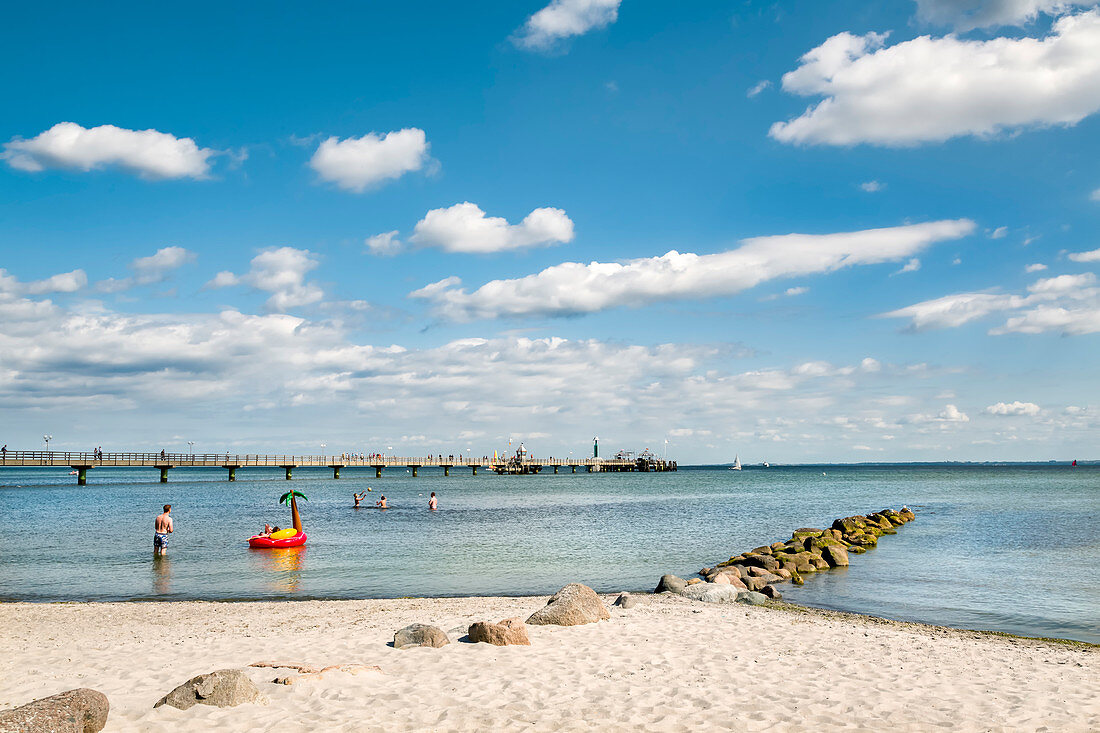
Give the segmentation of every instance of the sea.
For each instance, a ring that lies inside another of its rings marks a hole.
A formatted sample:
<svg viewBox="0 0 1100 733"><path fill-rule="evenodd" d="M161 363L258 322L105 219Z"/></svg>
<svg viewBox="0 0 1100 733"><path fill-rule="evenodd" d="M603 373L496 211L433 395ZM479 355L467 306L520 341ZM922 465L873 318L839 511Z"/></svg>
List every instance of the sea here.
<svg viewBox="0 0 1100 733"><path fill-rule="evenodd" d="M324 599L550 594L568 582L582 582L601 592L651 591L665 572L685 577L750 548L789 538L796 527L828 527L835 518L908 505L918 516L864 555L852 555L850 568L808 575L803 587L779 586L787 600L806 605L933 624L1100 643L1100 467L1055 465L896 464L747 467L684 467L668 473L569 473L512 476L421 468L417 477L403 469L387 469L379 480L372 469L344 468L338 481L328 469L297 468L289 482L281 469L241 468L232 484L222 469L176 468L163 485L156 469L95 468L82 488L65 469L0 467L0 601L58 601ZM252 550L245 541L266 523L289 527L290 511L277 500L291 486L308 497L299 504L308 544L292 550ZM157 559L152 552L153 518L170 502L175 525L167 556ZM352 494L371 489L363 507L353 508ZM431 491L438 494L439 511L426 509ZM384 494L391 507L383 511L372 506Z"/></svg>

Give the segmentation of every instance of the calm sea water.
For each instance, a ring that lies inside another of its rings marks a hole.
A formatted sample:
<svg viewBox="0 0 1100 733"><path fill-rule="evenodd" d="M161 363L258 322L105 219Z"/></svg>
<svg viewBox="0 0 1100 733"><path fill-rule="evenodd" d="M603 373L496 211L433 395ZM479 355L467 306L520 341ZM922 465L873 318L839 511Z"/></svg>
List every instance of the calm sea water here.
<svg viewBox="0 0 1100 733"><path fill-rule="evenodd" d="M749 468L741 472L708 467L663 474L568 474L513 477L422 469L418 478L397 469L376 480L371 470L343 469L340 481L327 470L296 468L293 482L284 481L282 470L238 469L238 481L228 484L223 470L175 469L163 485L153 469L94 469L85 488L64 470L0 468L0 600L44 600L348 598L485 594L548 594L570 580L584 582L603 592L652 589L663 572L686 576L740 551L789 537L794 527L826 526L836 517L908 504L919 517L846 569L810 576L803 588L782 587L788 599L805 604L939 624L1100 642L1100 469L1058 467L896 466ZM267 522L288 526L290 512L276 500L290 485L310 497L301 507L309 545L295 550L249 550L244 540ZM166 559L152 558L152 522L163 503L172 503L176 527ZM369 487L391 500L390 510L352 509L351 494ZM440 512L425 510L430 491L439 494Z"/></svg>

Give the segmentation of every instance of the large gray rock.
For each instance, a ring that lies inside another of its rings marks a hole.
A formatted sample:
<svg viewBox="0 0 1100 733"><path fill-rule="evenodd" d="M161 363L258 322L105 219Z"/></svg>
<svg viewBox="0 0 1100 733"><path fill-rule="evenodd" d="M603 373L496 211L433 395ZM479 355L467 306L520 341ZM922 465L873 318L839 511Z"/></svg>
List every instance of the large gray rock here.
<svg viewBox="0 0 1100 733"><path fill-rule="evenodd" d="M740 591L735 600L736 602L751 605L762 605L767 601L767 597L762 593L751 591Z"/></svg>
<svg viewBox="0 0 1100 733"><path fill-rule="evenodd" d="M236 669L224 669L197 676L180 685L157 702L154 708L166 705L185 710L197 704L201 704L222 707L231 707L246 703L268 704L268 700L243 671Z"/></svg>
<svg viewBox="0 0 1100 733"><path fill-rule="evenodd" d="M681 595L689 599L711 603L731 603L736 601L739 593L746 592L731 585L721 585L709 583L686 587Z"/></svg>
<svg viewBox="0 0 1100 733"><path fill-rule="evenodd" d="M831 545L824 548L822 554L823 559L832 567L845 567L849 565L848 551L843 546Z"/></svg>
<svg viewBox="0 0 1100 733"><path fill-rule="evenodd" d="M532 614L527 620L527 624L569 626L593 623L610 618L610 613L593 589L582 584L569 583L550 598L546 606Z"/></svg>
<svg viewBox="0 0 1100 733"><path fill-rule="evenodd" d="M769 598L777 600L782 599L782 594L772 585L766 585L761 591L761 593Z"/></svg>
<svg viewBox="0 0 1100 733"><path fill-rule="evenodd" d="M447 634L437 627L425 624L415 623L398 630L394 637L394 648L399 649L405 649L419 647L428 647L439 648L450 643Z"/></svg>
<svg viewBox="0 0 1100 733"><path fill-rule="evenodd" d="M683 579L671 574L664 574L661 578L654 592L654 593L671 592L675 594L679 594L683 590L687 582Z"/></svg>
<svg viewBox="0 0 1100 733"><path fill-rule="evenodd" d="M487 643L499 646L514 645L530 645L529 639L524 622L519 618L504 619L498 624L487 622L476 622L469 627L468 636L471 642L478 643Z"/></svg>
<svg viewBox="0 0 1100 733"><path fill-rule="evenodd" d="M0 712L0 733L98 733L106 724L109 711L109 700L103 693L87 688L78 688L40 699L10 710Z"/></svg>

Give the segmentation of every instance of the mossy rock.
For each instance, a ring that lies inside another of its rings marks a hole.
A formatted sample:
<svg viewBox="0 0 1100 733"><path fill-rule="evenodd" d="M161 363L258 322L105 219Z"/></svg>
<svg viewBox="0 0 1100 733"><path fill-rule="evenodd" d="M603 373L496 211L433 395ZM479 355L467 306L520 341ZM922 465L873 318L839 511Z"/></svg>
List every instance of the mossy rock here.
<svg viewBox="0 0 1100 733"><path fill-rule="evenodd" d="M870 535L877 537L881 537L884 533L884 531L878 527L873 525L868 525L865 529L865 534Z"/></svg>
<svg viewBox="0 0 1100 733"><path fill-rule="evenodd" d="M773 555L777 551L782 551L785 545L781 542L775 542L770 546L773 551Z"/></svg>
<svg viewBox="0 0 1100 733"><path fill-rule="evenodd" d="M806 562L800 563L796 566L795 570L800 574L812 573L818 571L815 565L808 561Z"/></svg>
<svg viewBox="0 0 1100 733"><path fill-rule="evenodd" d="M792 539L799 539L807 537L813 537L820 536L823 530L814 528L801 528L795 530L792 534Z"/></svg>
<svg viewBox="0 0 1100 733"><path fill-rule="evenodd" d="M895 535L897 534L897 530L893 528L887 528L889 529L885 529L879 530L885 535Z"/></svg>
<svg viewBox="0 0 1100 733"><path fill-rule="evenodd" d="M866 548L857 545L853 545L848 548L848 552L854 554L862 554L866 552Z"/></svg>
<svg viewBox="0 0 1100 733"><path fill-rule="evenodd" d="M761 546L753 549L752 554L770 555L772 554L772 548L769 546Z"/></svg>
<svg viewBox="0 0 1100 733"><path fill-rule="evenodd" d="M797 570L791 569L791 577L790 579L793 584L800 586L804 584L804 580L800 574Z"/></svg>

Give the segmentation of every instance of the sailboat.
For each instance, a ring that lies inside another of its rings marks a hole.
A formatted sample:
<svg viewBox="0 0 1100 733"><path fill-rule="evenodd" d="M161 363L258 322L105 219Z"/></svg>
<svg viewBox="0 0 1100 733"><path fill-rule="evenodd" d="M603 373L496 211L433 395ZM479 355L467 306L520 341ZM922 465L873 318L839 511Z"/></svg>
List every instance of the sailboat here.
<svg viewBox="0 0 1100 733"><path fill-rule="evenodd" d="M738 471L742 470L742 466L739 460L739 456L735 455L735 460L732 466L729 467L729 470L734 470Z"/></svg>

